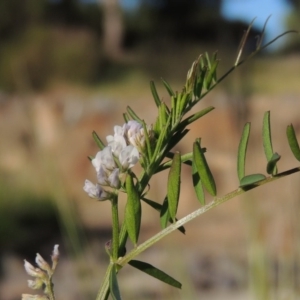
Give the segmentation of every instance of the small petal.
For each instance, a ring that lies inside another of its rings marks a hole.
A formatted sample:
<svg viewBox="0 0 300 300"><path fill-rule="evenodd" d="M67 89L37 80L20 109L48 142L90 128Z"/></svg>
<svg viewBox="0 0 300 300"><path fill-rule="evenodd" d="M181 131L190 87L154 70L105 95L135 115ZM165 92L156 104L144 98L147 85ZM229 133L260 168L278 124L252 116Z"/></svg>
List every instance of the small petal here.
<svg viewBox="0 0 300 300"><path fill-rule="evenodd" d="M83 188L86 193L92 198L94 198L100 200L105 200L109 199L109 195L101 186L97 184L95 185L91 182L88 180L86 180Z"/></svg>
<svg viewBox="0 0 300 300"><path fill-rule="evenodd" d="M138 150L134 146L130 145L128 146L122 150L121 154L120 152L119 160L124 170L126 170L129 168L133 167L139 160L139 154Z"/></svg>
<svg viewBox="0 0 300 300"><path fill-rule="evenodd" d="M112 187L117 189L120 188L119 170L118 168L117 168L113 170L111 174L110 174L108 178L109 184Z"/></svg>
<svg viewBox="0 0 300 300"><path fill-rule="evenodd" d="M127 146L126 141L124 137L119 135L115 135L113 138L113 140L111 140L108 142L108 146L110 146L114 155L117 156L119 156L120 152ZM107 137L107 141L109 140Z"/></svg>
<svg viewBox="0 0 300 300"><path fill-rule="evenodd" d="M28 275L35 277L44 278L46 274L40 269L38 268L36 268L28 262L29 261L24 260L24 265L25 271L26 271Z"/></svg>
<svg viewBox="0 0 300 300"><path fill-rule="evenodd" d="M107 170L106 170L101 166L100 165L99 171L97 173L97 179L99 184L103 186L105 186L109 185L108 180L108 174Z"/></svg>
<svg viewBox="0 0 300 300"><path fill-rule="evenodd" d="M43 258L39 253L37 253L36 258L35 260L38 266L43 270L47 271L48 273L51 272L51 269L49 265Z"/></svg>
<svg viewBox="0 0 300 300"><path fill-rule="evenodd" d="M92 163L95 168L97 173L98 173L101 166L106 169L109 170L113 170L116 166L112 153L112 150L110 146L106 147L101 151L99 151L96 155L96 156L92 161Z"/></svg>
<svg viewBox="0 0 300 300"><path fill-rule="evenodd" d="M51 257L52 261L52 270L54 271L58 263L59 258L59 254L60 254L58 249L59 245L57 243L54 247Z"/></svg>

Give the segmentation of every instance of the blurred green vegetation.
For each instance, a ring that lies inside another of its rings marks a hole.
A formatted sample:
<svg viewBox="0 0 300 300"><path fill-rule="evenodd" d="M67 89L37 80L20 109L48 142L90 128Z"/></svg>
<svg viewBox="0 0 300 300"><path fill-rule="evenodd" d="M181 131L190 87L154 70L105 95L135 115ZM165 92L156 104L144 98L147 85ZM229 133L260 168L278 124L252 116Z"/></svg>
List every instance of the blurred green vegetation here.
<svg viewBox="0 0 300 300"><path fill-rule="evenodd" d="M21 187L17 188L13 186L11 182L1 176L0 183L0 248L0 252L5 251L10 251L16 254L22 255L28 255L32 258L32 244L34 244L38 247L35 251L40 251L40 246L42 245L51 247L54 241L60 234L60 229L57 208L54 202L49 195L41 195Z"/></svg>
<svg viewBox="0 0 300 300"><path fill-rule="evenodd" d="M141 0L136 10L130 11L124 11L118 16L121 28L119 57L109 56L110 51L105 48L106 26L114 26L114 23L106 24L107 7L101 2L89 2L84 4L78 0L63 0L59 1L33 0L28 1L16 0L7 1L0 0L0 89L9 92L20 92L44 89L56 82L66 82L86 84L95 84L102 80L111 79L122 76L127 75L130 70L138 68L152 77L166 77L170 79L177 78L188 68L188 63L203 51L214 51L218 49L225 57L236 51L241 37L248 24L227 21L222 18L220 10L222 0L208 1L190 1L188 6L184 0L168 1L153 1ZM245 49L250 51L255 43L255 36L260 32L254 27L249 46ZM114 10L120 9L118 1L114 1L115 5Z"/></svg>

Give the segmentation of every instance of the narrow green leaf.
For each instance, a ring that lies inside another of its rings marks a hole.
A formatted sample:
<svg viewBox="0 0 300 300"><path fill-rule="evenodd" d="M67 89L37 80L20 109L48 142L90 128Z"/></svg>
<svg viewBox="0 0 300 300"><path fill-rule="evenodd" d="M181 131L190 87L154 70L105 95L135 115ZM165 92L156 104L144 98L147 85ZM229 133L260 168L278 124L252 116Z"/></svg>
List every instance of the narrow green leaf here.
<svg viewBox="0 0 300 300"><path fill-rule="evenodd" d="M110 274L109 285L111 295L113 300L120 300L122 299L120 293L118 284L117 280L117 276L116 265L114 265L111 270Z"/></svg>
<svg viewBox="0 0 300 300"><path fill-rule="evenodd" d="M167 122L168 116L169 118L166 106L167 105L163 102L161 102L161 103L158 110L159 116L158 115L159 121L159 130L161 131L163 129Z"/></svg>
<svg viewBox="0 0 300 300"><path fill-rule="evenodd" d="M276 172L275 174L274 170L278 170L277 169L276 165L278 161L279 161L281 157L278 153L274 153L271 158L268 162L267 164L267 168L266 169L268 174L275 175L278 173Z"/></svg>
<svg viewBox="0 0 300 300"><path fill-rule="evenodd" d="M179 152L175 153L173 159L168 178L167 191L167 195L169 206L170 217L171 217L173 221L175 221L178 205L180 193L181 165L181 156Z"/></svg>
<svg viewBox="0 0 300 300"><path fill-rule="evenodd" d="M142 200L150 206L159 212L161 212L162 206L162 205L154 201L143 197Z"/></svg>
<svg viewBox="0 0 300 300"><path fill-rule="evenodd" d="M126 123L131 120L130 119L130 118L128 114L127 113L123 113L123 117Z"/></svg>
<svg viewBox="0 0 300 300"><path fill-rule="evenodd" d="M170 219L170 213L168 207L168 201L167 197L166 197L163 202L160 214L160 220L161 228L163 229L167 227L169 219Z"/></svg>
<svg viewBox="0 0 300 300"><path fill-rule="evenodd" d="M157 140L154 152L150 163L152 163L157 159L157 155L160 153L162 146L163 143L167 136L168 131L170 130L169 126L171 121L171 114L170 114L167 121L165 126L164 126L160 132L159 136Z"/></svg>
<svg viewBox="0 0 300 300"><path fill-rule="evenodd" d="M200 74L197 74L197 80L195 82L194 88L193 90L194 96L200 98L201 96L202 91L204 86L204 81L207 71L207 67L201 67L201 70L199 65Z"/></svg>
<svg viewBox="0 0 300 300"><path fill-rule="evenodd" d="M157 92L156 87L154 81L150 81L150 87L155 103L157 107L159 107L161 103L161 101Z"/></svg>
<svg viewBox="0 0 300 300"><path fill-rule="evenodd" d="M179 104L178 113L182 115L183 115L184 112L187 106L187 105L191 100L191 93L186 92L184 93L182 94L184 95L181 95Z"/></svg>
<svg viewBox="0 0 300 300"><path fill-rule="evenodd" d="M128 264L137 269L157 279L174 287L179 288L181 289L182 285L181 283L170 276L164 272L158 269L152 265L141 261L135 260L131 260Z"/></svg>
<svg viewBox="0 0 300 300"><path fill-rule="evenodd" d="M245 175L245 165L247 148L250 132L251 125L250 123L246 123L244 127L243 131L239 145L238 151L237 168L238 176L240 182Z"/></svg>
<svg viewBox="0 0 300 300"><path fill-rule="evenodd" d="M214 179L206 160L206 159L200 145L200 139L199 139L194 142L193 147L193 160L195 164L197 170L204 186L209 193L213 196L216 196L216 187Z"/></svg>
<svg viewBox="0 0 300 300"><path fill-rule="evenodd" d="M292 125L288 125L287 128L286 135L287 133L288 142L291 150L297 160L300 161L300 150L299 146L295 132L293 125L291 124Z"/></svg>
<svg viewBox="0 0 300 300"><path fill-rule="evenodd" d="M241 188L245 188L256 184L258 182L262 180L266 179L265 175L261 174L253 174L245 176L240 180L240 186Z"/></svg>
<svg viewBox="0 0 300 300"><path fill-rule="evenodd" d="M130 106L127 106L127 111L131 118L141 123L142 123L142 119L139 118L135 112L134 112Z"/></svg>
<svg viewBox="0 0 300 300"><path fill-rule="evenodd" d="M167 153L169 151L176 146L178 142L180 142L183 138L189 131L189 129L185 129L182 131L178 131L172 136L171 140L168 144L166 149Z"/></svg>
<svg viewBox="0 0 300 300"><path fill-rule="evenodd" d="M265 112L263 120L263 141L264 151L268 162L270 160L273 154L273 150L271 138L271 134L270 119L270 111L266 111L268 112Z"/></svg>
<svg viewBox="0 0 300 300"><path fill-rule="evenodd" d="M129 237L133 244L135 245L137 244L140 228L142 211L141 210L141 204L138 193L134 184L131 174L127 174L126 181L127 203L126 202L125 213L125 222Z"/></svg>
<svg viewBox="0 0 300 300"><path fill-rule="evenodd" d="M94 140L97 145L101 150L105 148L105 145L95 131L93 131L92 134L92 136Z"/></svg>
<svg viewBox="0 0 300 300"><path fill-rule="evenodd" d="M169 96L175 96L175 94L170 86L165 80L161 78L162 81L165 87L169 94Z"/></svg>
<svg viewBox="0 0 300 300"><path fill-rule="evenodd" d="M205 79L205 84L207 89L209 89L211 85L214 81L216 77L216 72L219 61L220 60L216 60L215 62L214 60L212 67L210 69L208 74L207 75Z"/></svg>
<svg viewBox="0 0 300 300"><path fill-rule="evenodd" d="M214 109L216 107L210 106L192 115L185 119L179 124L178 128L181 130L183 128L184 128L195 121L202 117Z"/></svg>
<svg viewBox="0 0 300 300"><path fill-rule="evenodd" d="M152 200L146 198L142 198L143 201L153 208L159 212L161 212L162 208L162 205ZM182 226L181 226L177 229L184 234L185 234L185 228ZM171 217L170 219L169 217L169 222L173 223L172 222ZM177 222L177 219L176 220Z"/></svg>
<svg viewBox="0 0 300 300"><path fill-rule="evenodd" d="M192 164L192 174L193 184L197 198L202 205L205 205L205 196L203 187L200 176L198 172L194 162Z"/></svg>
<svg viewBox="0 0 300 300"><path fill-rule="evenodd" d="M263 145L265 154L268 162L269 162L273 156L272 138L271 134L270 117L270 111L266 111L268 112L265 112L263 120ZM275 169L269 171L271 172L267 174L271 174L275 175L277 172L276 162L275 164L271 163L271 164L268 163L268 167L269 169L272 165L274 168Z"/></svg>

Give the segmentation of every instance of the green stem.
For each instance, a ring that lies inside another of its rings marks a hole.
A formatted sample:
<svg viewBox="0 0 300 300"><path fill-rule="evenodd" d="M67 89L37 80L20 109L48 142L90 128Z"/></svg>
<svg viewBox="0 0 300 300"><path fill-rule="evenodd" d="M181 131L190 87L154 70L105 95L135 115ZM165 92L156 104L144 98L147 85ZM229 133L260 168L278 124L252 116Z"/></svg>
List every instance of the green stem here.
<svg viewBox="0 0 300 300"><path fill-rule="evenodd" d="M96 300L107 300L109 295L109 280L111 271L114 265L111 261L107 269L103 280L102 285L99 290L97 295Z"/></svg>
<svg viewBox="0 0 300 300"><path fill-rule="evenodd" d="M191 213L185 217L176 222L172 224L149 239L134 249L125 256L118 261L118 265L122 266L126 265L129 261L166 236L180 227L194 219L202 214L215 207L227 201L252 189L257 187L271 182L281 178L292 174L300 171L300 167L296 167L298 168L291 169L281 173L273 177L269 177L259 182L252 186L247 189L243 189L239 188L229 193L222 197L215 197L212 202Z"/></svg>
<svg viewBox="0 0 300 300"><path fill-rule="evenodd" d="M125 256L118 260L118 265L123 267L131 260L135 257L160 240L169 234L185 224L211 209L227 201L252 189L266 184L295 173L300 172L300 166L280 173L273 177L269 177L263 180L248 188L247 190L239 188L229 193L222 197L215 197L212 202L197 210L176 222L172 224L143 243L134 249ZM101 288L96 299L97 300L106 300L108 296L109 288L109 275L113 264L111 263L108 268Z"/></svg>
<svg viewBox="0 0 300 300"><path fill-rule="evenodd" d="M119 245L119 226L118 207L118 197L116 194L111 201L112 205L112 258L114 262L118 259Z"/></svg>

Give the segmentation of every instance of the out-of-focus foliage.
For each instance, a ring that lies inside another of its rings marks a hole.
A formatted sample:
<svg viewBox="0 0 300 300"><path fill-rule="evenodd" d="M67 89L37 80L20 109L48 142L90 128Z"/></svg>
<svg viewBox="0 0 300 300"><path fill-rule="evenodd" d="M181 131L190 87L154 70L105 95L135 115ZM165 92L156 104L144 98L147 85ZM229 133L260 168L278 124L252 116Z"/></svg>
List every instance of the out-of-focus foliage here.
<svg viewBox="0 0 300 300"><path fill-rule="evenodd" d="M180 61L177 65L178 72L186 68L182 54L189 55L185 48L198 50L191 53L199 53L201 44L207 50L213 50L229 47L236 49L243 32L247 25L240 23L230 23L222 18L220 12L221 0L192 0L188 2L181 0L140 0L140 5L133 11L123 11L120 17L123 28L122 55L116 60L108 55L108 51L104 49L105 17L108 13L100 1L84 3L77 0L62 0L58 1L36 0L12 0L8 1L0 0L0 89L8 91L21 91L41 89L56 81L72 81L84 83L91 83L98 82L100 78L110 76L116 68L138 65L148 71L151 77L156 72L163 76L162 69L166 69L165 65L174 66L173 62ZM153 52L158 53L153 60ZM172 69L172 74L177 75ZM115 9L121 8L116 5Z"/></svg>

